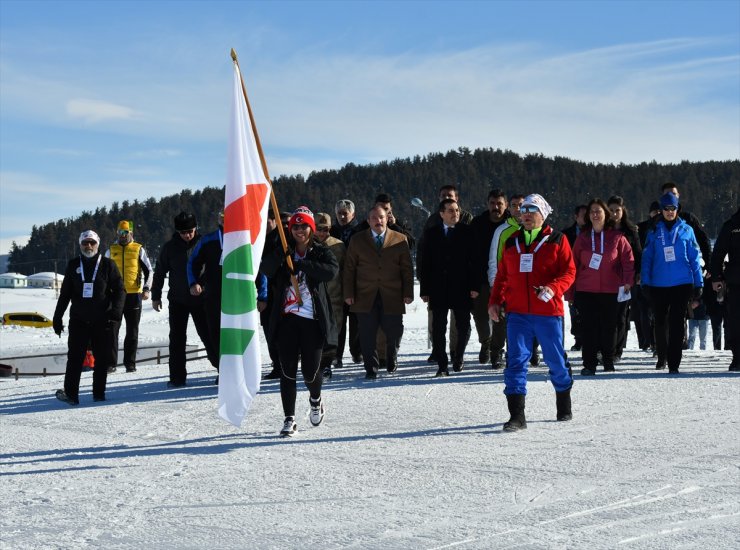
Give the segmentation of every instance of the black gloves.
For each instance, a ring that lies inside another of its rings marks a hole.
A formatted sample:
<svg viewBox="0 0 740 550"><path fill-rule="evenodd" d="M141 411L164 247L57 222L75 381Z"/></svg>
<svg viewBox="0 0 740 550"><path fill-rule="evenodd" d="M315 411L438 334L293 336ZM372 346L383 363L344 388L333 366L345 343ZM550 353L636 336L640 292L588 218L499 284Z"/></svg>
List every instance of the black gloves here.
<svg viewBox="0 0 740 550"><path fill-rule="evenodd" d="M701 287L694 287L693 290L692 297L692 301L697 301L701 300L703 292L703 288Z"/></svg>
<svg viewBox="0 0 740 550"><path fill-rule="evenodd" d="M61 318L54 317L53 320L53 329L54 333L61 337L62 331L63 333L64 327L63 322Z"/></svg>

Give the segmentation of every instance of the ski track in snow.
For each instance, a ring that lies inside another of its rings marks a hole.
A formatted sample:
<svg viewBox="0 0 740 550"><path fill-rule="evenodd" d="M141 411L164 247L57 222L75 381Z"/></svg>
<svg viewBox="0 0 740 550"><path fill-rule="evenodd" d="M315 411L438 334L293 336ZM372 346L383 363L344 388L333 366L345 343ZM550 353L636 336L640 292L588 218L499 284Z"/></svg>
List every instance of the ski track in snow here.
<svg viewBox="0 0 740 550"><path fill-rule="evenodd" d="M347 362L325 386L327 420L317 429L308 424L308 396L300 380L297 404L298 434L287 441L276 435L282 421L278 382L266 380L241 429L217 418L215 372L204 359L189 364L189 386L181 389L166 389L167 365L142 365L135 374L110 374L107 403L91 403L91 375L83 374L80 407L69 407L53 399L62 377L0 379L0 549L71 548L368 548L471 549L510 548L711 548L717 550L735 548L740 537L740 376L727 372L729 351L687 351L678 378L654 370L654 358L636 349L634 331L617 373L586 379L577 376L573 392L573 422L555 422L555 397L544 367L530 369L526 432L510 434L500 432L507 415L501 373L477 365L478 344L473 330L464 372L434 380L435 365L427 365L426 311L418 300L410 306L397 374L366 383L361 366ZM1 327L0 356L34 353L60 345L59 339L42 330ZM0 291L3 310L30 308L49 315L54 307L53 293ZM147 303L142 316L141 342L160 343L167 339L166 312L155 314ZM581 370L579 353L572 354L573 372ZM188 340L198 343L192 326Z"/></svg>

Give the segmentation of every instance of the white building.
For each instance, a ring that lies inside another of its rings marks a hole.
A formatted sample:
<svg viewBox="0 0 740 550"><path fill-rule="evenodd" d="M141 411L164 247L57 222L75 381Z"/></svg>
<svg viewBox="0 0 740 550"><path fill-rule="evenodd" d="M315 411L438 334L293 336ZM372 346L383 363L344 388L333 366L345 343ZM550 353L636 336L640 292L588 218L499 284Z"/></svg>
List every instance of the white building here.
<svg viewBox="0 0 740 550"><path fill-rule="evenodd" d="M27 277L21 274L12 272L8 272L0 275L0 288L23 288L27 287Z"/></svg>
<svg viewBox="0 0 740 550"><path fill-rule="evenodd" d="M28 287L39 288L60 288L63 280L65 276L52 272L41 272L27 277Z"/></svg>

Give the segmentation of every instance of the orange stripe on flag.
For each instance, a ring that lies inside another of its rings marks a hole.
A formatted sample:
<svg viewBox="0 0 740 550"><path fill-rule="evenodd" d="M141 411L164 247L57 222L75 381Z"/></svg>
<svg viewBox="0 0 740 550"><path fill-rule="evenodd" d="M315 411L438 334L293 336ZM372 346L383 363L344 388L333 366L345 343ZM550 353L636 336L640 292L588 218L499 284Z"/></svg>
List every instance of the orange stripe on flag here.
<svg viewBox="0 0 740 550"><path fill-rule="evenodd" d="M226 206L225 210L224 233L249 230L251 243L254 244L262 227L261 210L268 192L268 187L265 183L246 184L246 193L238 199Z"/></svg>

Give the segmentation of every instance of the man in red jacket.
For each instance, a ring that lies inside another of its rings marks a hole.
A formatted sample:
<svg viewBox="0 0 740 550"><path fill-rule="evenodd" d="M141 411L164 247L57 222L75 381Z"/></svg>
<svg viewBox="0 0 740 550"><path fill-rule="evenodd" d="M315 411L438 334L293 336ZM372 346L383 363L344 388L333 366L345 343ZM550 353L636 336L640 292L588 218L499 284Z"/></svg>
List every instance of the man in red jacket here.
<svg viewBox="0 0 740 550"><path fill-rule="evenodd" d="M563 296L574 281L576 272L570 246L565 236L544 222L552 209L545 199L536 193L526 197L521 206L522 229L507 238L489 301L489 314L496 323L503 314L504 303L508 315L507 328L507 365L504 372L505 392L511 417L504 425L504 431L518 431L527 427L524 413L527 369L534 337L539 341L556 392L557 420L568 420L572 419L570 393L572 377L566 364L563 343L562 318L564 314Z"/></svg>

